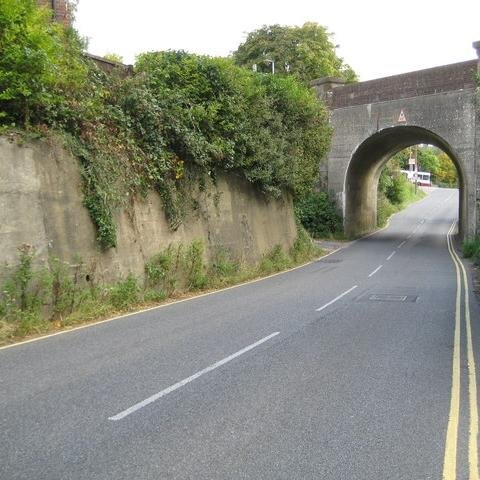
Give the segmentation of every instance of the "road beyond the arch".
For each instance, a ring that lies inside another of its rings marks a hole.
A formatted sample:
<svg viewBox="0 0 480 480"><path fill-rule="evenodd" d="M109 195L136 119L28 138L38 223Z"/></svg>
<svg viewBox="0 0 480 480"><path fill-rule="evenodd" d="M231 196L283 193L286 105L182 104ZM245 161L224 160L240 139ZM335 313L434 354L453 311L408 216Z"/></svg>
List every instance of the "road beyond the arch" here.
<svg viewBox="0 0 480 480"><path fill-rule="evenodd" d="M392 218L390 227L304 267L268 279L76 331L0 350L0 479L48 480L273 479L385 480L390 479L478 479L476 369L479 362L480 316L479 302L469 290L456 290L467 281L448 235L458 213L458 191L434 188L428 197Z"/></svg>

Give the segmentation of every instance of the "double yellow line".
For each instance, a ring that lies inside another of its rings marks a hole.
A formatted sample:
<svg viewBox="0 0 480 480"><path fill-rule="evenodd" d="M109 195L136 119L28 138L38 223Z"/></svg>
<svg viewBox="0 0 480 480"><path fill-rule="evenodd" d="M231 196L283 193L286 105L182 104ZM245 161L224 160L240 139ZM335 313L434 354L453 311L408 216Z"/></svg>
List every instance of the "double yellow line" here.
<svg viewBox="0 0 480 480"><path fill-rule="evenodd" d="M466 341L468 370L469 416L468 459L469 467L469 480L479 480L478 461L478 417L477 394L475 360L474 358L470 314L468 278L464 267L453 246L451 236L457 222L454 222L448 231L447 240L448 249L455 266L457 286L456 291L455 322L453 359L452 374L452 385L450 409L445 448L443 472L443 480L456 480L458 430L460 411L460 379L461 375L460 366L461 345L460 334L461 329L462 285L463 279L465 325L466 331Z"/></svg>

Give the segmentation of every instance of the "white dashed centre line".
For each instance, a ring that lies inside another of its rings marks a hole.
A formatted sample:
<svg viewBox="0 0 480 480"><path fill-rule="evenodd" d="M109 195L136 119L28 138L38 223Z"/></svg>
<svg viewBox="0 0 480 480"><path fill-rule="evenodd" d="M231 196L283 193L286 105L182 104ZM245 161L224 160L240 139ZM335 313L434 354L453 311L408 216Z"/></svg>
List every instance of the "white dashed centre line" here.
<svg viewBox="0 0 480 480"><path fill-rule="evenodd" d="M321 307L315 310L318 312L321 311L334 303L339 300L346 295L358 287L358 285L355 285L346 291L341 294L331 301L327 303Z"/></svg>
<svg viewBox="0 0 480 480"><path fill-rule="evenodd" d="M376 274L383 266L384 265L381 265L379 266L372 272L368 275L369 278Z"/></svg>
<svg viewBox="0 0 480 480"><path fill-rule="evenodd" d="M109 418L109 420L116 421L121 420L129 415L150 404L178 389L195 380L201 376L214 370L262 344L281 333L279 332L275 332L258 341L219 361L183 380L151 396L146 399L115 415Z"/></svg>

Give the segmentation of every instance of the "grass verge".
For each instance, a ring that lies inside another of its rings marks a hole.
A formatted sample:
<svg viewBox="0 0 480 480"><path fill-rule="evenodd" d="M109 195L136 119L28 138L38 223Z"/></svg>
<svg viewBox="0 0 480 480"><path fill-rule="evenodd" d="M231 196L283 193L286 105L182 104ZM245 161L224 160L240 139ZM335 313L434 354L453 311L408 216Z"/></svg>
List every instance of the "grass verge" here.
<svg viewBox="0 0 480 480"><path fill-rule="evenodd" d="M413 188L410 188L402 201L398 203L393 202L383 194L379 192L377 207L377 226L381 228L385 226L392 215L404 209L411 204L424 198L427 194L423 190L419 189L415 192Z"/></svg>
<svg viewBox="0 0 480 480"><path fill-rule="evenodd" d="M96 285L91 281L87 286L79 280L86 277L79 260L73 269L56 259L51 260L49 267L34 272L33 265L34 252L25 246L19 249L20 264L4 284L0 301L0 347L16 342L137 311L254 280L287 270L306 263L326 253L316 246L303 228L299 228L298 236L292 248L287 253L278 245L268 251L257 265L241 265L226 248L218 247L207 265L204 261L204 249L202 241L195 241L188 245L172 245L151 258L145 266L145 279L141 281L132 275L112 285Z"/></svg>

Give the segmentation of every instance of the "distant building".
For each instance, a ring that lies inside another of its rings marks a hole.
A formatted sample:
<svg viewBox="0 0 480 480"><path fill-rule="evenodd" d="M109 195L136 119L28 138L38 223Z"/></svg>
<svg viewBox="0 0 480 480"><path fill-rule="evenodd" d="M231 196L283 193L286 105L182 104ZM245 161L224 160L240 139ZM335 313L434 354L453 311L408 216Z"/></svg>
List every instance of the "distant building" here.
<svg viewBox="0 0 480 480"><path fill-rule="evenodd" d="M67 26L71 24L71 8L68 0L37 0L38 4L44 6L48 7L52 9L55 20Z"/></svg>

